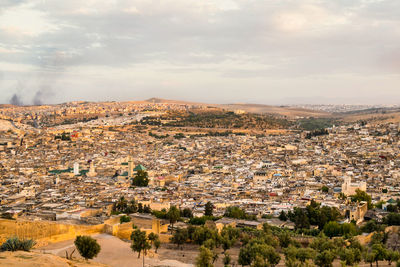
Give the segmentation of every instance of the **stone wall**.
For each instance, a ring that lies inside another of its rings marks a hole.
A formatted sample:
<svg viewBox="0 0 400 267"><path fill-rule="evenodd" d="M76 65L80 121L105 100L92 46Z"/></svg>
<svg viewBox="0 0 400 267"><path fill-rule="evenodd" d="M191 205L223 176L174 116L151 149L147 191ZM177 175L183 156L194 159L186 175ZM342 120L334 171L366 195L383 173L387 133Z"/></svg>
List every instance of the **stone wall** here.
<svg viewBox="0 0 400 267"><path fill-rule="evenodd" d="M39 246L43 246L52 243L74 239L79 235L89 235L103 233L110 234L122 239L129 239L133 230L132 225L133 223L148 234L152 232L160 235L161 242L169 242L170 234L161 234L167 232L168 224L161 224L160 220L156 219L145 219L134 217L131 222L122 224L119 223L119 217L112 217L103 224L95 225L87 225L69 224L57 222L47 221L10 220L4 219L0 219L0 244L4 242L8 237L17 236L20 238L30 238L36 240Z"/></svg>
<svg viewBox="0 0 400 267"><path fill-rule="evenodd" d="M88 235L100 233L104 232L104 224L98 225L85 225L65 224L48 221L33 221L0 219L0 241L3 242L8 238L12 236L17 236L20 238L30 238L34 239L41 244L63 241L73 239L78 235Z"/></svg>

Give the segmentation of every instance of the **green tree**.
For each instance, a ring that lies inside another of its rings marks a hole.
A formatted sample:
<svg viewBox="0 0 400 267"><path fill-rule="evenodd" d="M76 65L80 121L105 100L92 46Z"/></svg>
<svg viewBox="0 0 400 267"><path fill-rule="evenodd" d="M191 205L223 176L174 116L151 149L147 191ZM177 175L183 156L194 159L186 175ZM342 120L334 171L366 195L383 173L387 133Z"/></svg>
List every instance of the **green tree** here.
<svg viewBox="0 0 400 267"><path fill-rule="evenodd" d="M230 236L224 235L222 237L221 235L220 242L221 242L224 253L231 248L233 244L233 240L232 240L228 237Z"/></svg>
<svg viewBox="0 0 400 267"><path fill-rule="evenodd" d="M238 229L228 226L229 227L225 227L221 230L220 237L220 242L222 245L222 246L224 253L234 245L237 240L239 236L239 232Z"/></svg>
<svg viewBox="0 0 400 267"><path fill-rule="evenodd" d="M358 202L365 201L368 203L368 209L372 209L373 207L372 203L371 196L369 195L364 191L357 189L356 192L356 194L351 196L351 200L354 202Z"/></svg>
<svg viewBox="0 0 400 267"><path fill-rule="evenodd" d="M203 245L203 244L206 240L211 239L215 241L215 243L216 245L219 241L220 237L217 230L208 228L209 227L202 226L200 227L196 227L193 233L191 239L192 237L193 242L199 245Z"/></svg>
<svg viewBox="0 0 400 267"><path fill-rule="evenodd" d="M302 263L304 264L307 260L315 258L314 257L315 251L313 249L309 248L298 248L296 254L296 259L297 259Z"/></svg>
<svg viewBox="0 0 400 267"><path fill-rule="evenodd" d="M167 213L167 218L169 219L171 226L171 227L173 231L173 226L176 221L180 218L180 213L179 209L175 206L171 206Z"/></svg>
<svg viewBox="0 0 400 267"><path fill-rule="evenodd" d="M332 238L333 237L342 235L341 234L341 227L338 222L332 221L325 225L323 230L325 235Z"/></svg>
<svg viewBox="0 0 400 267"><path fill-rule="evenodd" d="M228 267L231 262L231 258L229 254L230 253L225 252L227 253L224 253L223 264L224 262L224 267Z"/></svg>
<svg viewBox="0 0 400 267"><path fill-rule="evenodd" d="M148 205L144 205L143 208L143 213L147 213L150 214L152 212L150 206Z"/></svg>
<svg viewBox="0 0 400 267"><path fill-rule="evenodd" d="M122 212L129 214L134 213L138 211L137 203L136 203L135 199L132 199L127 205L126 209Z"/></svg>
<svg viewBox="0 0 400 267"><path fill-rule="evenodd" d="M363 227L361 227L362 232L367 233L371 233L376 231L380 231L381 230L381 226L374 220L372 220L368 221Z"/></svg>
<svg viewBox="0 0 400 267"><path fill-rule="evenodd" d="M396 206L394 205L389 204L386 208L387 212L394 212L394 213L398 212L397 204Z"/></svg>
<svg viewBox="0 0 400 267"><path fill-rule="evenodd" d="M196 267L213 267L212 261L213 259L213 254L211 250L203 246L202 245L199 249L200 252L196 259Z"/></svg>
<svg viewBox="0 0 400 267"><path fill-rule="evenodd" d="M287 219L288 219L286 214L285 211L282 210L280 213L279 217L278 218L282 221L287 221Z"/></svg>
<svg viewBox="0 0 400 267"><path fill-rule="evenodd" d="M327 193L329 192L329 188L327 186L323 186L321 189L322 192Z"/></svg>
<svg viewBox="0 0 400 267"><path fill-rule="evenodd" d="M375 257L374 253L370 253L368 252L364 254L364 261L370 263L370 267L372 267L372 263L375 261Z"/></svg>
<svg viewBox="0 0 400 267"><path fill-rule="evenodd" d="M292 240L289 233L286 231L283 232L279 234L278 235L279 243L280 247L285 248L287 248L292 242Z"/></svg>
<svg viewBox="0 0 400 267"><path fill-rule="evenodd" d="M81 256L85 258L86 260L91 259L92 259L97 256L101 249L100 245L98 244L96 240L89 236L77 236L74 242L75 245L77 249Z"/></svg>
<svg viewBox="0 0 400 267"><path fill-rule="evenodd" d="M263 257L259 255L256 255L256 256L252 263L251 262L251 267L268 267L268 265Z"/></svg>
<svg viewBox="0 0 400 267"><path fill-rule="evenodd" d="M333 262L335 258L335 255L330 251L328 249L317 254L314 260L315 264L321 267L331 267Z"/></svg>
<svg viewBox="0 0 400 267"><path fill-rule="evenodd" d="M383 232L376 232L372 235L370 244L371 246L375 244L383 244L387 241L386 240L388 237L387 233Z"/></svg>
<svg viewBox="0 0 400 267"><path fill-rule="evenodd" d="M214 205L209 201L208 201L205 206L205 210L204 215L207 216L213 216Z"/></svg>
<svg viewBox="0 0 400 267"><path fill-rule="evenodd" d="M187 241L189 237L188 234L188 230L184 228L177 228L172 237L171 238L171 242L177 245L178 249L180 246L182 250L182 245Z"/></svg>
<svg viewBox="0 0 400 267"><path fill-rule="evenodd" d="M182 215L183 217L188 218L193 218L193 214L191 209L189 208L185 208L184 210L183 208Z"/></svg>
<svg viewBox="0 0 400 267"><path fill-rule="evenodd" d="M132 180L132 185L142 187L146 187L148 184L149 183L148 174L146 171L140 170L138 170L136 175Z"/></svg>
<svg viewBox="0 0 400 267"><path fill-rule="evenodd" d="M293 221L295 224L295 228L298 229L309 229L310 225L309 219L306 213L303 209L299 208L294 208L293 215Z"/></svg>
<svg viewBox="0 0 400 267"><path fill-rule="evenodd" d="M358 230L357 229L356 225L353 223L343 223L341 226L341 235L345 237L345 238L349 238L353 236L357 235Z"/></svg>
<svg viewBox="0 0 400 267"><path fill-rule="evenodd" d="M154 242L155 249L155 253L157 253L159 246L160 248L161 242L159 238L158 237Z"/></svg>
<svg viewBox="0 0 400 267"><path fill-rule="evenodd" d="M341 261L345 264L349 266L353 266L354 264L358 262L355 253L355 249L347 248L341 248L339 251L339 257Z"/></svg>
<svg viewBox="0 0 400 267"><path fill-rule="evenodd" d="M390 266L392 262L397 262L400 258L400 253L397 251L392 250L388 250L387 252L386 259L389 263Z"/></svg>
<svg viewBox="0 0 400 267"><path fill-rule="evenodd" d="M138 252L138 258L140 258L140 255L142 252L143 256L143 262L144 260L144 255L146 254L147 250L151 248L151 245L146 235L146 232L139 229L137 229L133 231L131 235L132 244L131 245L131 249L136 252Z"/></svg>
<svg viewBox="0 0 400 267"><path fill-rule="evenodd" d="M278 252L276 252L275 248L264 243L253 242L248 244L240 249L238 263L242 265L250 265L255 261L257 257L261 257L264 261L267 261L270 266L274 266L278 264L281 258Z"/></svg>
<svg viewBox="0 0 400 267"><path fill-rule="evenodd" d="M225 212L224 216L227 217L239 219L247 219L247 216L244 210L236 206L229 206L231 207L227 207Z"/></svg>
<svg viewBox="0 0 400 267"><path fill-rule="evenodd" d="M387 251L382 244L373 244L371 248L374 255L374 261L376 262L376 266L378 267L378 261L382 261L386 259L387 257Z"/></svg>
<svg viewBox="0 0 400 267"><path fill-rule="evenodd" d="M124 196L123 196L118 200L119 201L115 203L113 207L113 210L117 212L125 212L126 209L128 205L128 201L126 200Z"/></svg>
<svg viewBox="0 0 400 267"><path fill-rule="evenodd" d="M400 225L400 214L396 213L392 213L388 214L384 219L383 222L388 225L390 226L393 225Z"/></svg>
<svg viewBox="0 0 400 267"><path fill-rule="evenodd" d="M152 246L154 242L156 239L159 239L159 236L156 234L152 232L148 235L148 239L151 243Z"/></svg>
<svg viewBox="0 0 400 267"><path fill-rule="evenodd" d="M336 248L333 242L328 238L324 235L323 235L314 239L310 245L310 249L311 248L319 252L321 252L327 250L333 250Z"/></svg>
<svg viewBox="0 0 400 267"><path fill-rule="evenodd" d="M144 211L143 204L142 203L138 203L138 211L139 213L143 213Z"/></svg>

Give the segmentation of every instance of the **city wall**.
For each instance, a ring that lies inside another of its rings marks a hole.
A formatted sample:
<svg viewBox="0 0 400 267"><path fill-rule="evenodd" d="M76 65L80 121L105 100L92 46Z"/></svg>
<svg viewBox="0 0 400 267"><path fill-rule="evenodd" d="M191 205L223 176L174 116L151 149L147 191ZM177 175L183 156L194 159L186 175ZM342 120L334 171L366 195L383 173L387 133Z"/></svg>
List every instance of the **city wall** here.
<svg viewBox="0 0 400 267"><path fill-rule="evenodd" d="M98 225L85 225L65 224L47 221L33 221L0 219L0 243L4 242L8 238L14 236L21 238L31 238L37 241L38 245L43 245L50 243L58 242L73 239L78 235L88 235L102 233L104 228L104 224Z"/></svg>
<svg viewBox="0 0 400 267"><path fill-rule="evenodd" d="M89 235L105 233L115 236L122 239L129 239L133 230L132 225L133 223L148 234L152 232L159 234L161 242L169 242L170 235L161 233L167 232L168 225L161 225L159 220L155 219L151 220L142 220L134 218L132 222L129 223L119 224L119 218L117 217L106 221L104 224L93 225L68 224L59 222L45 221L11 220L0 219L0 244L12 236L16 236L20 238L27 238L34 239L37 243L38 247L47 245L49 243L53 243L75 239L76 236L81 235Z"/></svg>

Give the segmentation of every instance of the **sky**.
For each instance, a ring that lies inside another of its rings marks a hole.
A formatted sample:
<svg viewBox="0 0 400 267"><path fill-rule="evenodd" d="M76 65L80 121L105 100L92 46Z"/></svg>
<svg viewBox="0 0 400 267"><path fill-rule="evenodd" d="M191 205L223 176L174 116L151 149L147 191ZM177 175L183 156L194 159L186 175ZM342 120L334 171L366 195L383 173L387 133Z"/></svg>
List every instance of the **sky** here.
<svg viewBox="0 0 400 267"><path fill-rule="evenodd" d="M153 97L213 103L308 104L400 104L400 1L394 0L171 0L0 0L0 103L21 103L25 104L56 103L81 100L88 101L114 101L143 100Z"/></svg>

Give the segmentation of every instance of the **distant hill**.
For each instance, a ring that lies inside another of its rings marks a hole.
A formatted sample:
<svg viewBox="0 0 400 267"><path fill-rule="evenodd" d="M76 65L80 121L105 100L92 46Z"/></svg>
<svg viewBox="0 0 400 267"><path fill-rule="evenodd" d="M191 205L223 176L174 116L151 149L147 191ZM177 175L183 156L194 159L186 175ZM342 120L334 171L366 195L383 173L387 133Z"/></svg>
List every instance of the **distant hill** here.
<svg viewBox="0 0 400 267"><path fill-rule="evenodd" d="M239 103L241 104L227 104L215 105L218 107L230 110L241 110L252 113L267 114L272 114L289 117L289 118L302 117L327 117L332 114L325 112L306 109L298 108L283 106L275 106L259 104L245 104Z"/></svg>
<svg viewBox="0 0 400 267"><path fill-rule="evenodd" d="M209 106L209 104L197 102L193 102L180 100L172 100L157 98L151 98L144 101L145 102L152 103L156 103L163 104L161 103L170 104L178 104L195 105L200 105Z"/></svg>
<svg viewBox="0 0 400 267"><path fill-rule="evenodd" d="M274 115L285 116L290 118L303 117L327 117L332 114L325 112L299 108L290 107L282 106L275 106L259 104L246 104L242 103L226 104L209 104L205 103L184 101L176 100L170 100L158 98L151 98L144 101L152 104L153 103L163 103L174 104L172 103L180 104L195 105L204 106L215 107L231 111L242 110L249 113L268 114Z"/></svg>

